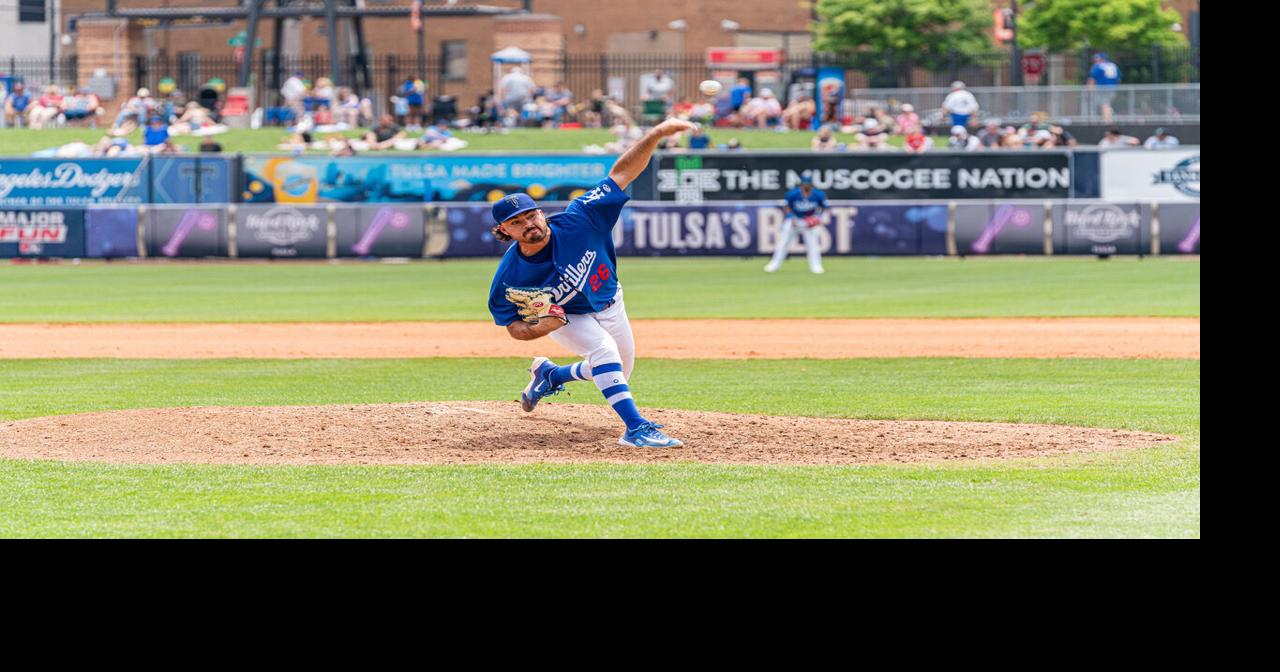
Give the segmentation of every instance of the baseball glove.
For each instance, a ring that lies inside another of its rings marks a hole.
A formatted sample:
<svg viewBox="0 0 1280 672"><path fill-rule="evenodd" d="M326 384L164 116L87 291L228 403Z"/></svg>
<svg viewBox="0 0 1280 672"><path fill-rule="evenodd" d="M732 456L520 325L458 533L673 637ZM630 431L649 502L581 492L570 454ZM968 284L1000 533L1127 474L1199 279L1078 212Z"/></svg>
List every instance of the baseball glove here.
<svg viewBox="0 0 1280 672"><path fill-rule="evenodd" d="M809 215L811 216L804 217L803 220L807 228L813 228L821 226L821 220L818 216L814 215Z"/></svg>
<svg viewBox="0 0 1280 672"><path fill-rule="evenodd" d="M542 317L553 317L561 319L567 324L568 320L562 307L552 304L552 294L542 289L534 287L508 287L505 293L505 298L517 306L519 315L526 323L537 324Z"/></svg>

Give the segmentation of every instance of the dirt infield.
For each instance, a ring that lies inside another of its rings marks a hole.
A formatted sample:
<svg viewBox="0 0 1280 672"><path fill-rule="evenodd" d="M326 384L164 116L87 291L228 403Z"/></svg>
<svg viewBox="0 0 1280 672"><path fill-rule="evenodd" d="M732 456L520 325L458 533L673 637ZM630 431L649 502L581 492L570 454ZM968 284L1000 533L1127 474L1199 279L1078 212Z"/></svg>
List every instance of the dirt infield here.
<svg viewBox="0 0 1280 672"><path fill-rule="evenodd" d="M358 405L142 409L38 418L0 424L0 457L131 463L298 464L464 464L468 463L591 462L646 463L682 461L754 464L864 464L930 462L1035 456L1149 447L1175 438L1142 432L1061 426L929 421L879 421L783 417L656 409L648 416L687 443L681 450L634 449L617 445L621 425L606 407L574 404L542 404L533 415L522 413L516 402L443 402Z"/></svg>
<svg viewBox="0 0 1280 672"><path fill-rule="evenodd" d="M737 358L988 357L1200 358L1200 318L987 318L959 319L634 320L639 356L649 358ZM567 355L549 340L517 342L491 323L459 322L409 322L395 323L73 324L0 324L0 359L109 357L130 358L378 358Z"/></svg>

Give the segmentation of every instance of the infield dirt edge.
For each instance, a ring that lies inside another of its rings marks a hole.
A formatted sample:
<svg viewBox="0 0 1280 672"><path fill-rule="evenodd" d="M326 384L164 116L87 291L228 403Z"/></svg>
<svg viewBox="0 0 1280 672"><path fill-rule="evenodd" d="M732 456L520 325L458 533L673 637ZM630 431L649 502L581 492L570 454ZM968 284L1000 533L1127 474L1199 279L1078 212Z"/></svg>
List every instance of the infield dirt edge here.
<svg viewBox="0 0 1280 672"><path fill-rule="evenodd" d="M947 463L1032 457L1153 447L1173 441L1178 437L1137 431L1055 425L919 420L868 420L759 415L664 409L647 411L650 418L665 425L667 432L685 441L685 448L663 450L626 448L616 443L622 427L609 409L596 405L543 403L532 415L521 412L515 402L472 401L351 405L135 409L45 417L0 423L0 458L139 464L344 465L408 465L582 463L652 464L685 462L768 465L849 465Z"/></svg>

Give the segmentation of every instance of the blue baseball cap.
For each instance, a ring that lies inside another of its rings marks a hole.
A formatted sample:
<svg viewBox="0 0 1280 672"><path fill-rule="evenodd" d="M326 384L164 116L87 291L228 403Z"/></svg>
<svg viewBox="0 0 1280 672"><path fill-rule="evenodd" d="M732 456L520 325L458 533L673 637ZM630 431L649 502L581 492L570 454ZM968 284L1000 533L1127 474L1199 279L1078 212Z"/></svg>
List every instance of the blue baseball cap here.
<svg viewBox="0 0 1280 672"><path fill-rule="evenodd" d="M813 185L813 179L811 175L806 174L801 177L800 184L805 185Z"/></svg>
<svg viewBox="0 0 1280 672"><path fill-rule="evenodd" d="M538 207L534 199L525 193L510 194L495 202L492 207L492 215L495 221L500 224L511 218Z"/></svg>

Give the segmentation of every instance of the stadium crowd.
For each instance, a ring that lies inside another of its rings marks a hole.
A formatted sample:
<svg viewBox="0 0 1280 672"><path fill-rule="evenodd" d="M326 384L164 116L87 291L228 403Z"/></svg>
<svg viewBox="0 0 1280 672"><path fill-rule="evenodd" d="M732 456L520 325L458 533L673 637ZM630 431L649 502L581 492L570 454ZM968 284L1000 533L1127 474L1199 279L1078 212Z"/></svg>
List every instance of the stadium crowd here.
<svg viewBox="0 0 1280 672"><path fill-rule="evenodd" d="M672 76L660 70L642 76L639 89L643 112L638 119L614 97L597 88L580 100L563 82L541 87L519 66L499 78L497 87L482 94L475 105L461 110L452 96L430 96L424 79L409 76L386 98L388 113L375 116L375 102L348 87L336 87L327 76L310 81L302 71L293 72L280 86L278 106L234 111L251 117L248 126L279 125L288 131L277 147L284 151L323 150L340 157L371 150L459 150L468 145L456 132L504 132L516 128L609 128L615 140L583 148L588 153L621 153L642 135L641 127L670 116L699 123L704 130L751 129L814 133L809 147L816 152L873 151L926 152L939 149L959 151L1030 150L1079 146L1077 139L1064 126L1050 122L1046 113L1036 111L1026 123L1014 124L983 116L980 102L963 82L954 82L939 109L918 112L911 103L891 100L856 112L854 102L836 97L819 102L809 95L798 94L785 105L770 87L755 88L746 77L713 97L677 98ZM122 102L112 118L100 99L86 88L67 93L52 85L35 95L17 83L2 101L6 125L39 129L78 124L95 128L107 118L113 119L105 135L95 144L74 143L59 150L64 155L111 156L125 154L180 152L173 136L213 136L228 130L221 117L230 112L222 80L211 80L190 100L166 78L157 97L144 87ZM1143 142L1112 127L1097 146L1159 149L1178 146L1178 139L1161 129ZM712 149L735 151L745 147L737 137L713 146L706 130L666 138L663 149L673 151ZM1099 53L1089 79L1090 87L1114 87L1120 78L1115 66ZM125 138L142 128L142 143L133 147ZM1110 119L1110 97L1102 95L1103 117ZM221 151L216 140L203 143L201 151Z"/></svg>

